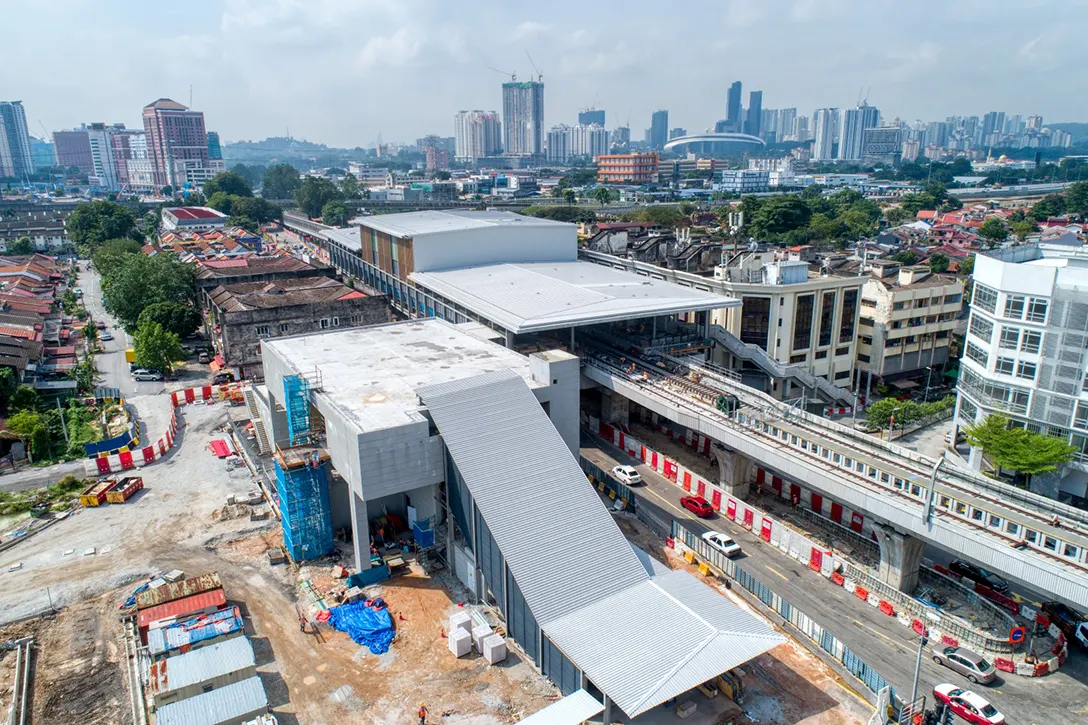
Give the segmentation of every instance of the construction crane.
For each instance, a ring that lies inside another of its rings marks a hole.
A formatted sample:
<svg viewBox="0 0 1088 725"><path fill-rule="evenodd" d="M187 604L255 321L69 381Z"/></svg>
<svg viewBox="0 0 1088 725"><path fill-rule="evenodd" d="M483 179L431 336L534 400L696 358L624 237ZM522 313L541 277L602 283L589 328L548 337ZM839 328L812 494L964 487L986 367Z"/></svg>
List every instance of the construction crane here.
<svg viewBox="0 0 1088 725"><path fill-rule="evenodd" d="M495 68L490 66L488 66L489 69L505 76L509 76L511 82L516 82L516 72L506 72Z"/></svg>
<svg viewBox="0 0 1088 725"><path fill-rule="evenodd" d="M535 64L528 51L526 50L526 54L532 66L537 73L537 82L542 83L543 81L543 75L539 68Z"/></svg>

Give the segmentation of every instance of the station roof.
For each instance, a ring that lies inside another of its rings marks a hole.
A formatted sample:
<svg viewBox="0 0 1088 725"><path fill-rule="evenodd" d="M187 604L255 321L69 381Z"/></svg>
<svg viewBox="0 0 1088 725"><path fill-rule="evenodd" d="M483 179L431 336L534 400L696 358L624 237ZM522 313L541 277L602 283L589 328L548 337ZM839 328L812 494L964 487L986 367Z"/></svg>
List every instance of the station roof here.
<svg viewBox="0 0 1088 725"><path fill-rule="evenodd" d="M569 227L573 229L574 225L547 219L518 214L512 212L459 210L434 210L365 217L360 223L364 226L397 237L417 238L424 235L497 228L513 229L535 227Z"/></svg>
<svg viewBox="0 0 1088 725"><path fill-rule="evenodd" d="M415 272L410 277L417 285L432 291L490 321L518 334L639 318L739 306L739 300L588 262L565 262L511 263L429 272Z"/></svg>

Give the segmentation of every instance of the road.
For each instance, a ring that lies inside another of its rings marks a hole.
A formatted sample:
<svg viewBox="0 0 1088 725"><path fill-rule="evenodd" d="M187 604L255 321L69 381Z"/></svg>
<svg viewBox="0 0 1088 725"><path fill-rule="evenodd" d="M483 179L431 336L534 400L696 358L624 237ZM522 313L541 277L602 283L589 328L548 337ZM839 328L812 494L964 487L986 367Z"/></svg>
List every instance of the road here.
<svg viewBox="0 0 1088 725"><path fill-rule="evenodd" d="M910 696L917 650L917 637L907 628L786 555L742 527L720 516L709 520L699 519L678 504L682 491L677 486L615 446L596 439L583 439L583 446L598 448L601 468L610 468L608 460L637 467L646 485L635 487L638 505L664 521L675 519L691 531L700 535L709 529L726 532L744 549L737 563L834 635L891 683L903 699ZM998 673L1002 676L991 686L974 688L1006 715L1009 725L1042 725L1088 721L1088 701L1085 696L1088 682L1088 653L1072 650L1069 662L1057 673L1038 679ZM932 687L947 681L966 688L972 687L965 678L932 662L927 651L922 664L918 693L928 695L927 702L932 700Z"/></svg>

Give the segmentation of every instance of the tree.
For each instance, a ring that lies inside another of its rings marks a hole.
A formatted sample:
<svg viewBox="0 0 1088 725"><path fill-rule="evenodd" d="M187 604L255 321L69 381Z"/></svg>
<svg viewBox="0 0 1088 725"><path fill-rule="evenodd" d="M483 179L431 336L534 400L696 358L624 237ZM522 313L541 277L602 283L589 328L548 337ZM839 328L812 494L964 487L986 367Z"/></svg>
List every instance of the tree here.
<svg viewBox="0 0 1088 725"><path fill-rule="evenodd" d="M341 181L340 189L344 199L350 200L359 198L360 190L358 182L353 174L347 172Z"/></svg>
<svg viewBox="0 0 1088 725"><path fill-rule="evenodd" d="M884 210L884 217L890 226L898 226L912 220L915 216L905 209L898 206L891 206Z"/></svg>
<svg viewBox="0 0 1088 725"><path fill-rule="evenodd" d="M985 220L979 229L978 235L993 245L1003 242L1008 237L1008 231L1003 221L995 216Z"/></svg>
<svg viewBox="0 0 1088 725"><path fill-rule="evenodd" d="M958 266L960 274L967 276L972 275L975 260L975 256L973 254L960 261Z"/></svg>
<svg viewBox="0 0 1088 725"><path fill-rule="evenodd" d="M119 266L123 258L128 255L141 253L142 247L138 241L131 239L111 239L104 242L93 255L92 259L95 267L104 278L108 278L113 271Z"/></svg>
<svg viewBox="0 0 1088 725"><path fill-rule="evenodd" d="M574 190L566 187L563 191L563 197L566 203L573 206L576 202L577 198L577 194Z"/></svg>
<svg viewBox="0 0 1088 725"><path fill-rule="evenodd" d="M95 378L97 371L94 363L93 358L88 357L77 365L74 372L74 377L77 384L77 391L82 394L87 394L93 391Z"/></svg>
<svg viewBox="0 0 1088 725"><path fill-rule="evenodd" d="M324 223L331 226L341 227L346 225L350 217L350 212L341 200L333 200L326 203L321 210L321 217Z"/></svg>
<svg viewBox="0 0 1088 725"><path fill-rule="evenodd" d="M135 358L136 364L150 369L159 370L168 375L176 361L184 359L184 354L177 335L166 330L157 322L150 321L141 324L133 335Z"/></svg>
<svg viewBox="0 0 1088 725"><path fill-rule="evenodd" d="M1042 222L1051 217L1059 216L1065 212L1066 208L1066 198L1060 194L1050 194L1034 204L1028 212L1028 216L1038 222Z"/></svg>
<svg viewBox="0 0 1088 725"><path fill-rule="evenodd" d="M248 165L239 163L231 167L230 170L244 179L251 189L259 185L266 170L266 167L262 165Z"/></svg>
<svg viewBox="0 0 1088 725"><path fill-rule="evenodd" d="M272 165L265 171L261 184L262 197L266 199L291 199L300 185L299 172L288 163Z"/></svg>
<svg viewBox="0 0 1088 725"><path fill-rule="evenodd" d="M1012 232L1022 243L1029 236L1038 230L1038 226L1033 220L1025 219L1024 220L1013 222L1010 227Z"/></svg>
<svg viewBox="0 0 1088 725"><path fill-rule="evenodd" d="M207 203L208 206L229 216L232 212L232 208L235 197L228 194L222 191L217 191L209 196Z"/></svg>
<svg viewBox="0 0 1088 725"><path fill-rule="evenodd" d="M998 414L992 414L963 430L968 442L973 447L981 448L996 466L1025 475L1029 478L1033 475L1055 471L1064 463L1072 459L1076 449L1064 440L1018 427L1010 427L1008 417Z"/></svg>
<svg viewBox="0 0 1088 725"><path fill-rule="evenodd" d="M593 198L598 201L602 207L608 204L612 199L612 192L607 186L597 186L593 192Z"/></svg>
<svg viewBox="0 0 1088 725"><path fill-rule="evenodd" d="M129 255L124 257L120 265L109 277L109 284L104 287L104 300L106 308L123 322L127 330L135 328L141 313L147 306L160 302L172 302L180 304L191 304L194 297L194 271L192 266L182 263L175 254L161 253L151 257L143 255Z"/></svg>
<svg viewBox="0 0 1088 725"><path fill-rule="evenodd" d="M930 256L928 261L931 271L938 274L946 272L948 270L950 261L946 255L939 253L935 253Z"/></svg>
<svg viewBox="0 0 1088 725"><path fill-rule="evenodd" d="M328 202L341 199L341 193L339 189L333 182L323 178L313 177L307 177L294 192L295 201L308 217L313 218L320 216L322 209Z"/></svg>
<svg viewBox="0 0 1088 725"><path fill-rule="evenodd" d="M252 190L250 184L240 175L233 171L225 171L218 174L204 183L203 188L204 195L210 199L218 193L223 193L229 196L252 196Z"/></svg>
<svg viewBox="0 0 1088 725"><path fill-rule="evenodd" d="M200 313L194 307L174 302L157 302L144 308L137 321L137 326L142 326L148 322L155 322L159 324L166 330L175 334L181 339L195 332L200 327L202 320Z"/></svg>
<svg viewBox="0 0 1088 725"><path fill-rule="evenodd" d="M902 264L907 266L914 265L918 260L918 255L914 252L906 249L905 251L899 252L891 256L891 259Z"/></svg>
<svg viewBox="0 0 1088 725"><path fill-rule="evenodd" d="M7 248L8 253L15 255L26 255L33 254L36 250L35 246L29 237L23 236L8 245Z"/></svg>
<svg viewBox="0 0 1088 725"><path fill-rule="evenodd" d="M806 226L812 215L811 209L799 195L785 195L770 197L763 199L754 213L749 218L746 213L746 225L750 234L758 239L770 239Z"/></svg>
<svg viewBox="0 0 1088 725"><path fill-rule="evenodd" d="M263 198L251 197L232 197L231 214L248 217L262 224L272 222L280 219L282 215L282 209L277 205Z"/></svg>
<svg viewBox="0 0 1088 725"><path fill-rule="evenodd" d="M31 386L24 384L20 384L12 394L9 401L10 410L17 410L28 409L36 407L39 401L39 397L37 391Z"/></svg>
<svg viewBox="0 0 1088 725"><path fill-rule="evenodd" d="M68 216L65 225L69 240L73 242L81 255L90 257L97 248L108 239L130 238L138 240L142 238L137 228L134 215L125 207L113 202L99 200L79 206Z"/></svg>
<svg viewBox="0 0 1088 725"><path fill-rule="evenodd" d="M27 447L28 456L33 463L32 453L40 456L48 452L48 428L42 415L36 411L29 409L23 409L13 414L7 420L7 429L22 440Z"/></svg>
<svg viewBox="0 0 1088 725"><path fill-rule="evenodd" d="M0 408L6 409L12 395L16 389L17 385L15 376L11 367L0 367Z"/></svg>
<svg viewBox="0 0 1088 725"><path fill-rule="evenodd" d="M1065 195L1067 211L1079 215L1083 218L1088 218L1088 181L1079 181L1069 186L1066 190Z"/></svg>
<svg viewBox="0 0 1088 725"><path fill-rule="evenodd" d="M169 185L161 187L160 192L162 196L169 197L173 195L173 186Z"/></svg>

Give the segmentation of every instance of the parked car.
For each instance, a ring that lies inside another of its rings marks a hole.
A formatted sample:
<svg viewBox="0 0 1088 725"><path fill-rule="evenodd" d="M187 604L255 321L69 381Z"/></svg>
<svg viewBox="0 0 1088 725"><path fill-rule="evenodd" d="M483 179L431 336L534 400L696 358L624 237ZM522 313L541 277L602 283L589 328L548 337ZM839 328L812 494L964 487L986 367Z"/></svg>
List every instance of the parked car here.
<svg viewBox="0 0 1088 725"><path fill-rule="evenodd" d="M1067 639L1077 641L1083 646L1088 647L1088 617L1060 602L1051 601L1041 603L1041 610L1065 635Z"/></svg>
<svg viewBox="0 0 1088 725"><path fill-rule="evenodd" d="M214 385L219 385L234 382L235 379L233 373L229 372L221 372L214 376L212 381Z"/></svg>
<svg viewBox="0 0 1088 725"><path fill-rule="evenodd" d="M996 677L996 669L980 655L969 649L953 646L938 645L934 648L932 658L935 663L949 668L963 675L971 682L977 684L990 684Z"/></svg>
<svg viewBox="0 0 1088 725"><path fill-rule="evenodd" d="M684 496L679 500L682 506L701 518L711 518L714 514L713 508L702 496Z"/></svg>
<svg viewBox="0 0 1088 725"><path fill-rule="evenodd" d="M154 370L137 370L133 375L134 380L142 382L155 381L162 381L164 377L162 372Z"/></svg>
<svg viewBox="0 0 1088 725"><path fill-rule="evenodd" d="M202 364L206 364L210 362L212 358L206 351L201 351L198 356L198 362Z"/></svg>
<svg viewBox="0 0 1088 725"><path fill-rule="evenodd" d="M997 709L986 700L972 691L960 689L949 683L936 685L933 690L935 699L948 704L951 710L961 718L975 725L1003 725L1005 718Z"/></svg>
<svg viewBox="0 0 1088 725"><path fill-rule="evenodd" d="M732 557L741 553L741 547L727 535L721 532L709 531L702 535L702 539L710 546L728 557Z"/></svg>
<svg viewBox="0 0 1088 725"><path fill-rule="evenodd" d="M995 591L1003 593L1008 591L1009 587L1008 583L998 575L994 574L983 568L962 560L952 560L948 567L953 574L988 587Z"/></svg>
<svg viewBox="0 0 1088 725"><path fill-rule="evenodd" d="M77 287L73 289L73 293L76 298L81 298L85 295L84 294L83 290L79 287Z"/></svg>
<svg viewBox="0 0 1088 725"><path fill-rule="evenodd" d="M641 475L634 467L626 465L618 465L611 469L611 474L619 481L627 485L634 485L642 482Z"/></svg>
<svg viewBox="0 0 1088 725"><path fill-rule="evenodd" d="M104 321L99 321L95 322L95 326L98 330L102 330L106 329L106 325Z"/></svg>
<svg viewBox="0 0 1088 725"><path fill-rule="evenodd" d="M105 331L101 333L100 338L101 341L110 341L114 339L114 336L109 331Z"/></svg>

